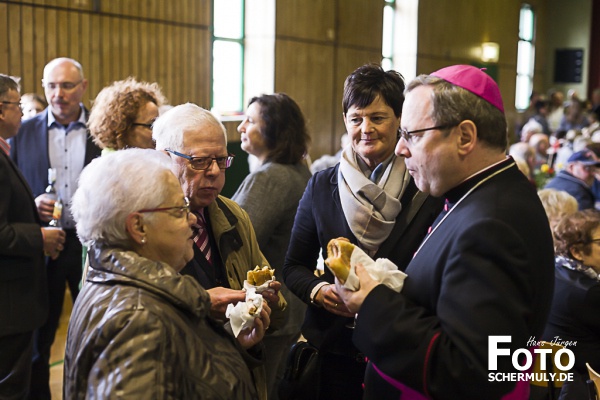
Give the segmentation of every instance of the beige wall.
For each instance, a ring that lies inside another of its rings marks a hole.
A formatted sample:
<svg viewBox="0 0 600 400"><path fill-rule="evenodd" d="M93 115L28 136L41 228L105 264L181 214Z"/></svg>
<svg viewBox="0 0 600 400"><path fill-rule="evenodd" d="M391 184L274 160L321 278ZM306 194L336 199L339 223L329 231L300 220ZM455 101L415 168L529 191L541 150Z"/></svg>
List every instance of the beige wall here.
<svg viewBox="0 0 600 400"><path fill-rule="evenodd" d="M88 106L101 88L112 81L133 75L142 80L159 82L172 105L189 101L210 108L210 0L28 0L24 2L0 0L0 72L22 76L23 92L42 92L40 84L43 67L48 60L58 56L69 56L80 60L90 81L86 102ZM299 103L307 119L312 137L311 155L313 159L325 153L333 153L338 147L339 137L344 131L342 119L341 100L344 78L364 62L380 62L383 0L275 0L274 90L288 93ZM519 8L521 0L420 0L418 16L417 73L426 73L450 64L478 62L474 51L484 40L500 43L500 60L498 64L498 80L503 96L511 130L517 117L514 107ZM576 22L586 11L573 6L568 13L568 24L556 23L560 13L554 8L560 0L530 0L538 16L536 64L534 89L546 91L552 80L553 49L559 45L576 45L583 41L584 31ZM226 123L230 140L237 140L236 122ZM576 0L577 4L589 6L590 0ZM564 32L576 29L573 35Z"/></svg>

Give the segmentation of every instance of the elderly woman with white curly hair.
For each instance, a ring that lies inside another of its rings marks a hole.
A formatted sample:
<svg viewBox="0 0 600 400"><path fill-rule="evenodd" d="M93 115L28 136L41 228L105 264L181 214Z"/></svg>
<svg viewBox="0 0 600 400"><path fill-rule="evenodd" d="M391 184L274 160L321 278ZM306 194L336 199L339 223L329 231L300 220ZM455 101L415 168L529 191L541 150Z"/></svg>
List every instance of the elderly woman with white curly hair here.
<svg viewBox="0 0 600 400"><path fill-rule="evenodd" d="M236 339L210 317L210 296L192 277L179 275L180 271L193 256L192 226L196 221L177 179L170 170L170 160L162 153L150 150L130 149L113 153L93 161L81 174L79 187L73 199L73 211L80 240L89 245L90 265L84 286L75 304L69 325L64 368L64 398L75 399L91 398L252 399L258 396L248 368L262 360L261 341L268 326L270 309L265 303L252 328L242 331Z"/></svg>

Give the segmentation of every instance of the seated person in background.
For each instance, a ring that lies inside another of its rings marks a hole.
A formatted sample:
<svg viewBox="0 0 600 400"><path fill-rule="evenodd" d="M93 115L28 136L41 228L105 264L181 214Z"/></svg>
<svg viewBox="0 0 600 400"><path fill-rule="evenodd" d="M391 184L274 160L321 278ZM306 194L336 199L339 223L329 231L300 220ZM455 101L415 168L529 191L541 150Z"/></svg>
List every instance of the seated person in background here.
<svg viewBox="0 0 600 400"><path fill-rule="evenodd" d="M549 221L551 230L554 230L554 228L562 218L578 211L578 204L576 199L565 191L561 191L554 189L543 189L538 191L538 196L539 196Z"/></svg>
<svg viewBox="0 0 600 400"><path fill-rule="evenodd" d="M42 112L48 105L44 97L35 93L26 93L21 96L21 106L23 114L22 119L28 119Z"/></svg>
<svg viewBox="0 0 600 400"><path fill-rule="evenodd" d="M530 143L529 142L530 139L534 134L539 133L543 133L543 130L542 125L535 121L530 119L522 128L520 137L522 142Z"/></svg>
<svg viewBox="0 0 600 400"><path fill-rule="evenodd" d="M556 176L546 184L545 188L561 190L565 191L577 199L579 210L594 208L595 200L591 188L595 178L596 168L600 166L600 162L594 153L590 150L582 150L571 155L567 161L567 165L565 169L558 172Z"/></svg>
<svg viewBox="0 0 600 400"><path fill-rule="evenodd" d="M556 340L576 342L576 345L567 347L575 354L575 365L571 371L575 378L573 382L565 382L560 399L587 399L587 393L585 384L588 374L585 363L588 362L596 371L600 370L600 298L600 213L595 210L584 210L565 216L554 229L556 254L555 275L555 287L550 315L542 339L547 341Z"/></svg>
<svg viewBox="0 0 600 400"><path fill-rule="evenodd" d="M550 147L549 137L543 133L535 133L530 137L529 142L530 146L534 148L535 154L534 169L539 169L543 165L548 163L548 150Z"/></svg>
<svg viewBox="0 0 600 400"><path fill-rule="evenodd" d="M594 142L596 143L600 142L600 105L597 105L589 112L588 117L590 121L590 125L586 128L584 128L583 133L588 137Z"/></svg>
<svg viewBox="0 0 600 400"><path fill-rule="evenodd" d="M245 118L238 127L241 137L241 149L255 156L259 163L259 167L246 177L232 197L248 214L254 228L259 246L269 263L275 270L275 275L278 281L282 280L282 270L298 205L311 174L304 161L310 139L302 111L294 100L284 93L277 93L252 98L249 102ZM291 345L297 341L300 335L300 329L307 306L283 285L281 289L288 303L288 312L284 327L265 337L266 359L265 366L268 380L269 400L277 399L277 388L284 371L284 363Z"/></svg>
<svg viewBox="0 0 600 400"><path fill-rule="evenodd" d="M192 278L178 273L193 256L192 226L196 221L177 179L171 171L170 159L162 153L149 150L131 149L114 153L97 159L83 170L72 208L79 238L90 247L90 267L70 320L65 354L63 395L65 399L109 398L166 399L190 399L221 396L230 399L249 399L257 396L248 366L259 362L263 346L259 343L269 325L269 307L265 304L252 329L243 330L236 339L210 316L210 299L208 293Z"/></svg>
<svg viewBox="0 0 600 400"><path fill-rule="evenodd" d="M508 154L512 156L515 160L521 171L533 182L533 175L535 167L535 149L526 142L517 142L510 146ZM524 169L526 165L528 173L525 173Z"/></svg>
<svg viewBox="0 0 600 400"><path fill-rule="evenodd" d="M548 122L547 117L549 113L549 103L547 99L540 98L535 102L535 106L536 114L531 117L530 120L533 120L539 123L542 127L543 134L544 132L548 137L551 133Z"/></svg>
<svg viewBox="0 0 600 400"><path fill-rule="evenodd" d="M562 118L559 126L558 131L564 131L575 130L581 132L581 130L589 125L589 122L586 116L584 106L582 102L577 97L573 96L567 103L565 107L564 114Z"/></svg>
<svg viewBox="0 0 600 400"><path fill-rule="evenodd" d="M324 155L316 160L311 164L310 169L311 173L314 174L319 171L335 166L339 162L343 149L348 145L349 141L349 137L347 133L344 133L340 139L340 150L334 155Z"/></svg>
<svg viewBox="0 0 600 400"><path fill-rule="evenodd" d="M88 126L96 144L103 149L103 154L112 151L128 148L147 148L154 149L155 145L152 139L152 124L159 114L159 109L166 101L157 83L138 82L135 78L130 77L125 80L115 82L100 91L93 103L88 122Z"/></svg>
<svg viewBox="0 0 600 400"><path fill-rule="evenodd" d="M564 95L562 92L555 89L551 89L548 93L549 103L549 110L547 119L551 133L554 134L558 130L561 121L564 114Z"/></svg>

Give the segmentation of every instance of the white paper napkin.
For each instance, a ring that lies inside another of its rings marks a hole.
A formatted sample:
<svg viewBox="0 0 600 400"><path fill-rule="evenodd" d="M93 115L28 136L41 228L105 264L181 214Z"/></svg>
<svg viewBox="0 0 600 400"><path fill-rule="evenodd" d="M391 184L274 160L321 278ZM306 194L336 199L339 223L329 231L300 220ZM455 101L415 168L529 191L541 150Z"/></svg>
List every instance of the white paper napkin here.
<svg viewBox="0 0 600 400"><path fill-rule="evenodd" d="M404 281L407 276L404 272L398 270L397 266L387 258L380 258L375 261L370 257L361 249L356 245L351 255L350 263L351 265L349 275L343 287L356 292L360 287L359 279L356 273L355 268L358 263L362 264L371 277L387 286L398 293L402 290Z"/></svg>
<svg viewBox="0 0 600 400"><path fill-rule="evenodd" d="M252 328L254 325L254 321L256 317L260 316L263 306L263 298L261 294L257 293L253 287L246 290L246 300L239 302L235 305L231 304L228 305L226 311L226 317L230 319L230 323L235 337L237 337L242 330L246 328ZM248 310L252 307L256 307L256 311L252 316Z"/></svg>

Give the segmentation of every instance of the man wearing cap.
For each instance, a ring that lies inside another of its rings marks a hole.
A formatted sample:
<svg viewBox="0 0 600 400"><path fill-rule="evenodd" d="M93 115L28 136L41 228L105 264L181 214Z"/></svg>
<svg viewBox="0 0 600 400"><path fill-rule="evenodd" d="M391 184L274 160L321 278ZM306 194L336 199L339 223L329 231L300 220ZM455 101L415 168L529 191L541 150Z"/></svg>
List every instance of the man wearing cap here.
<svg viewBox="0 0 600 400"><path fill-rule="evenodd" d="M518 381L507 374L520 372L513 365L511 356L489 357L489 351L496 346L511 355L518 349L532 347L531 342L543 332L553 293L553 246L548 221L534 188L505 152L507 144L507 128L502 101L497 85L486 73L472 66L460 65L445 68L431 74L419 76L408 85L401 120L400 139L395 154L405 157L406 166L421 191L446 199L448 209L440 214L407 268L408 277L401 292L397 293L371 278L361 266L356 266L361 288L354 293L336 285L347 307L358 315L352 341L370 360L365 377L365 399L528 399L528 381ZM489 341L500 335L508 337L508 342L490 346ZM503 377L501 381L490 380L490 374Z"/></svg>
<svg viewBox="0 0 600 400"><path fill-rule="evenodd" d="M573 153L568 159L566 168L562 170L551 180L546 184L545 188L549 188L564 191L576 198L580 210L589 209L594 208L594 196L591 188L594 181L594 175L598 166L600 166L600 162L592 151L588 150L584 150Z"/></svg>

